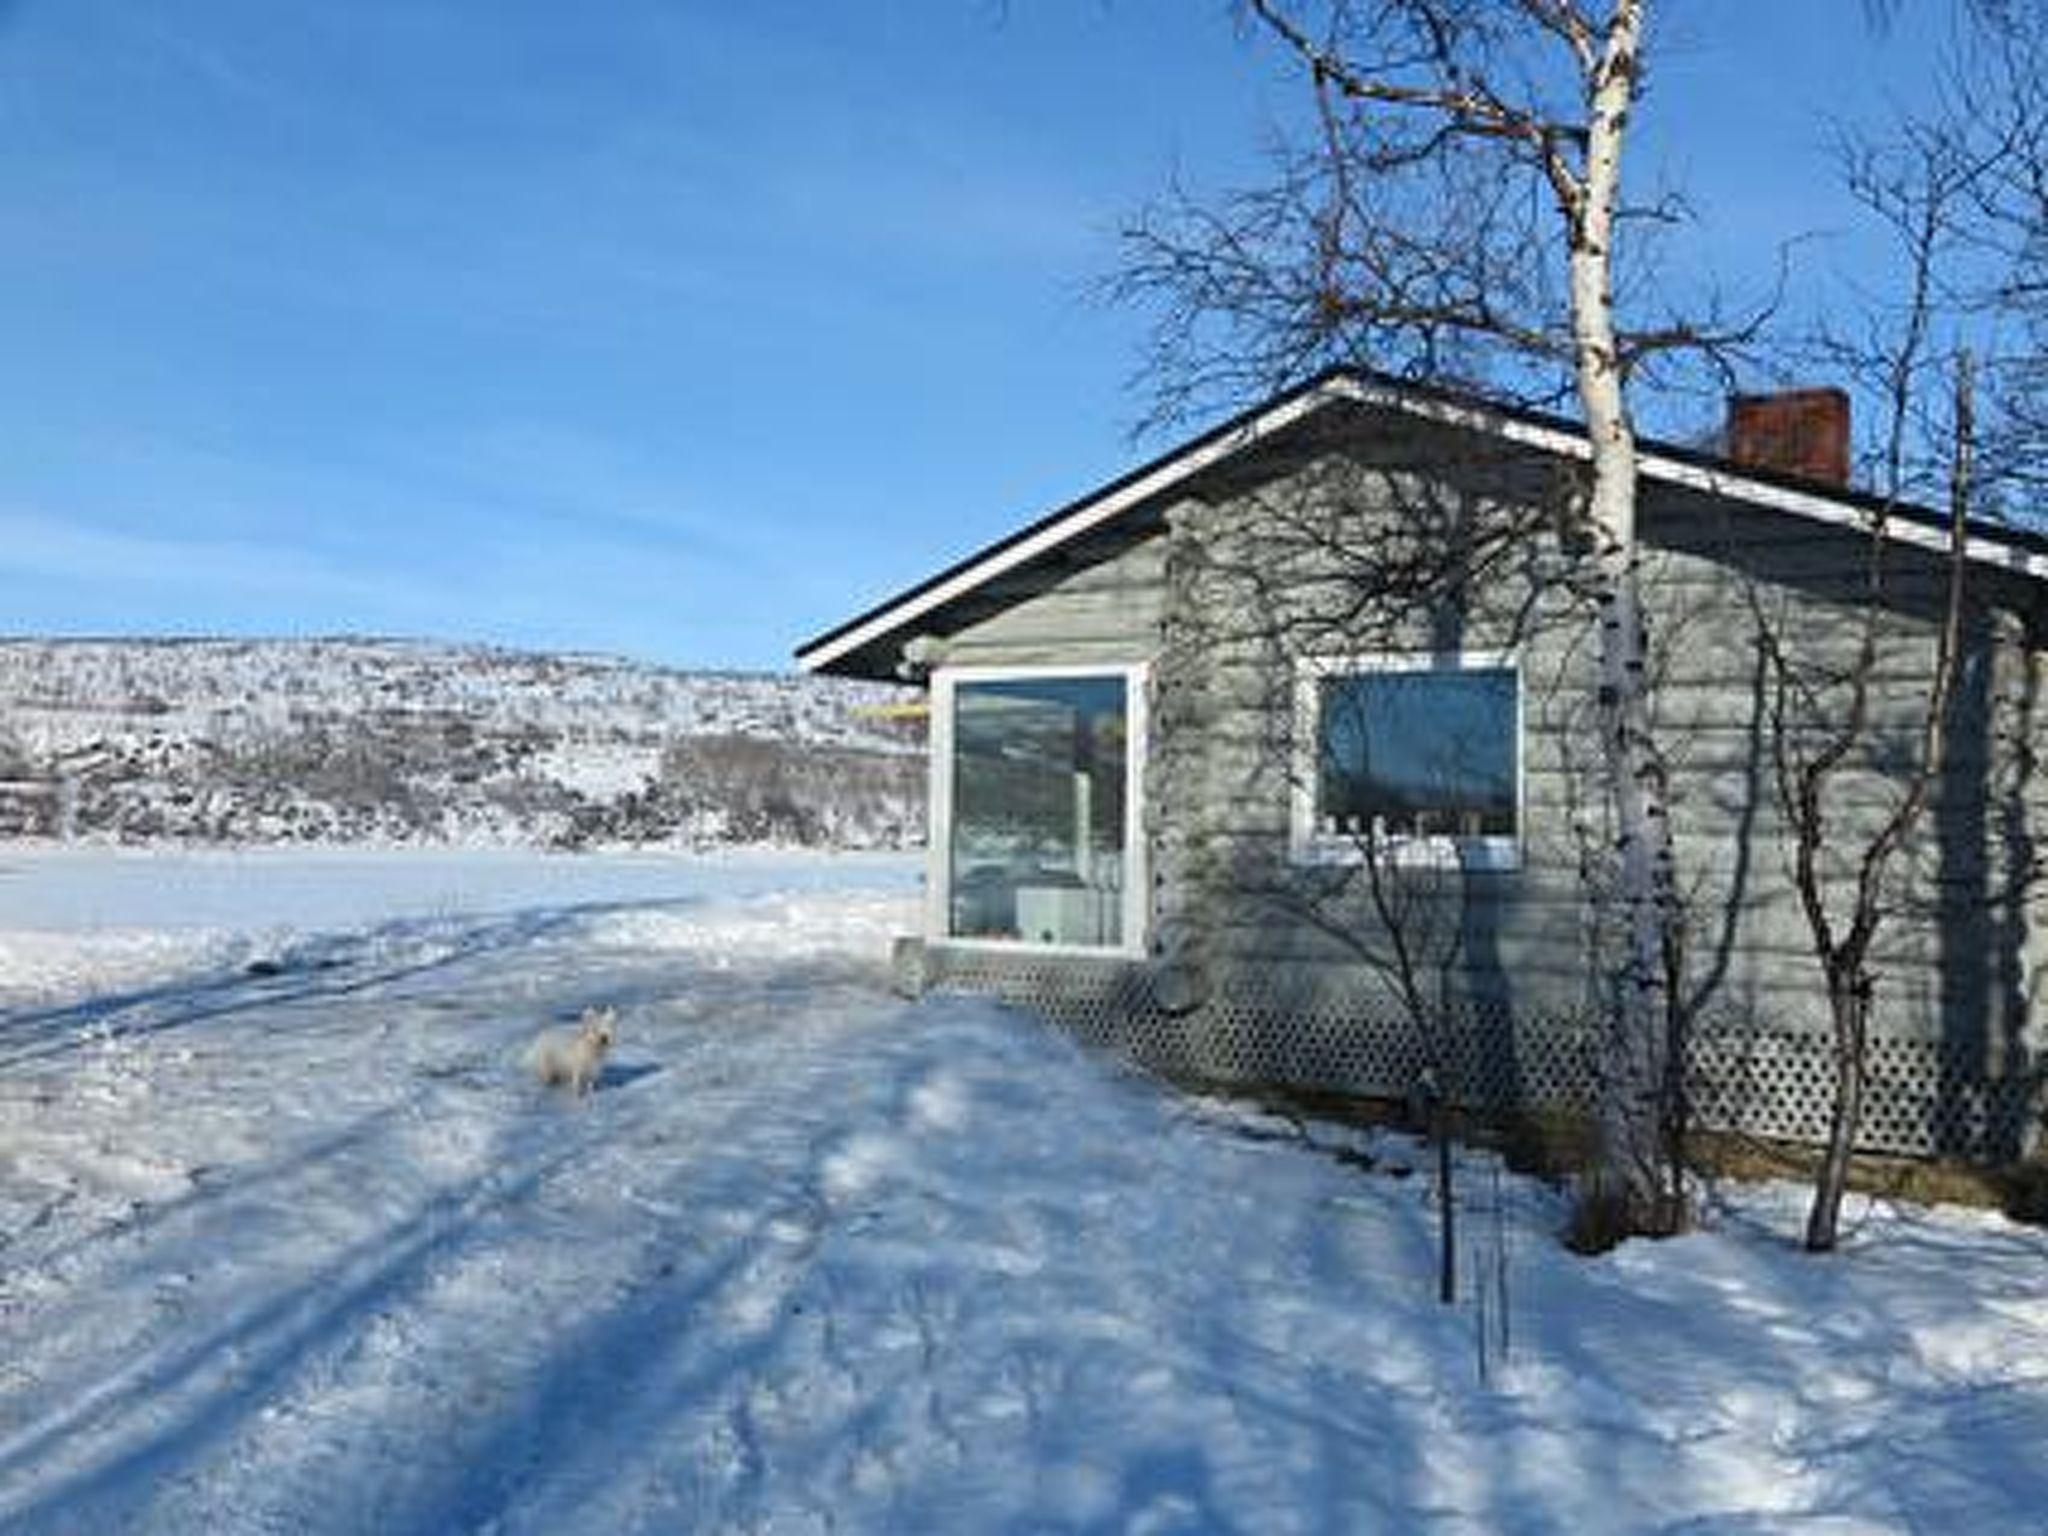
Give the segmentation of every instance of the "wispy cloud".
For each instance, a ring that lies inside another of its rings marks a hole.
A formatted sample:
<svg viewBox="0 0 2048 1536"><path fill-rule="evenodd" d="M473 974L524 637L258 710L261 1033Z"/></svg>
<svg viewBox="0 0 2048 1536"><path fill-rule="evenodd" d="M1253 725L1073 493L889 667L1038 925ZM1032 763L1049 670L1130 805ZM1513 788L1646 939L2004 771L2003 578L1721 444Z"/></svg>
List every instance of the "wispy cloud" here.
<svg viewBox="0 0 2048 1536"><path fill-rule="evenodd" d="M188 537L164 537L86 525L36 512L0 512L0 582L48 581L86 583L105 588L230 592L256 590L273 599L318 600L325 604L356 601L384 608L407 595L407 586L384 575L346 569L290 545Z"/></svg>

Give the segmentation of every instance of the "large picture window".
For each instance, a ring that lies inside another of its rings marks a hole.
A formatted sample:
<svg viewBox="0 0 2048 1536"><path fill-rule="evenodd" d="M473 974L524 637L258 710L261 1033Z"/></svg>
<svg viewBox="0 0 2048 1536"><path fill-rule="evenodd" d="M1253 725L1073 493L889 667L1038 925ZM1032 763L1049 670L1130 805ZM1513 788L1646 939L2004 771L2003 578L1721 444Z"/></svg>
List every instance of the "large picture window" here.
<svg viewBox="0 0 2048 1536"><path fill-rule="evenodd" d="M1299 857L1359 857L1378 852L1397 859L1453 860L1477 867L1506 867L1518 862L1521 778L1520 688L1517 671L1507 659L1463 656L1400 656L1304 664L1299 682L1293 842Z"/></svg>
<svg viewBox="0 0 2048 1536"><path fill-rule="evenodd" d="M964 673L935 679L934 703L942 724L933 745L945 755L940 782L943 859L937 870L943 905L935 930L948 938L1120 949L1135 941L1133 857L1136 687L1133 673L1117 672L1011 675Z"/></svg>

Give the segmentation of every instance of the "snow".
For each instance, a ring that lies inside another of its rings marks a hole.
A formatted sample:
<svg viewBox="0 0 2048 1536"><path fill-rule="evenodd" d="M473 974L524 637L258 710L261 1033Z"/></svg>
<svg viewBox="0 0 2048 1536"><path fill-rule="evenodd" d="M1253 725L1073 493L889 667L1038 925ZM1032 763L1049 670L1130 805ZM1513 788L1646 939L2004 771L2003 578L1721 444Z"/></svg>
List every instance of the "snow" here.
<svg viewBox="0 0 2048 1536"><path fill-rule="evenodd" d="M682 846L771 841L895 848L915 840L922 821L921 730L889 710L906 691L851 679L687 672L605 657L517 652L477 646L353 639L253 640L0 640L0 832L195 846L373 844L439 847Z"/></svg>
<svg viewBox="0 0 2048 1536"><path fill-rule="evenodd" d="M265 963L334 932L375 927L399 919L463 920L555 908L658 902L681 887L696 897L903 880L911 866L904 855L851 854L795 859L770 851L743 848L696 855L660 853L590 857L515 849L181 849L22 842L0 845L0 1007L98 990L130 988L210 970ZM641 909L645 919L663 921L659 905Z"/></svg>
<svg viewBox="0 0 2048 1536"><path fill-rule="evenodd" d="M1816 1261L1795 1248L1802 1190L1784 1185L1718 1191L1704 1232L1583 1261L1557 1246L1558 1196L1463 1154L1467 1288L1491 1305L1437 1306L1426 1158L1398 1136L1311 1126L1169 1091L985 1000L898 1001L881 984L886 940L915 909L915 865L899 857L561 858L401 854L129 855L46 850L7 856L0 911L10 1002L0 1017L0 1530L29 1532L1234 1531L1996 1531L2043 1529L2048 1499L2048 1235L1984 1213L1855 1201L1845 1253ZM598 1002L620 1007L622 1043L587 1102L544 1093L519 1067L532 1036ZM26 1003L13 956L54 956Z"/></svg>
<svg viewBox="0 0 2048 1536"><path fill-rule="evenodd" d="M638 743L611 743L561 742L535 755L531 770L592 800L610 800L646 790L661 777L662 748Z"/></svg>
<svg viewBox="0 0 2048 1536"><path fill-rule="evenodd" d="M522 652L477 645L366 639L287 640L13 639L0 639L0 696L8 701L8 730L38 756L191 737L234 741L286 730L311 717L365 721L381 712L431 717L456 715L480 730L533 729L592 742L625 739L639 732L736 733L812 744L871 745L878 731L856 706L890 699L895 691L855 682L788 675L677 671L609 656Z"/></svg>

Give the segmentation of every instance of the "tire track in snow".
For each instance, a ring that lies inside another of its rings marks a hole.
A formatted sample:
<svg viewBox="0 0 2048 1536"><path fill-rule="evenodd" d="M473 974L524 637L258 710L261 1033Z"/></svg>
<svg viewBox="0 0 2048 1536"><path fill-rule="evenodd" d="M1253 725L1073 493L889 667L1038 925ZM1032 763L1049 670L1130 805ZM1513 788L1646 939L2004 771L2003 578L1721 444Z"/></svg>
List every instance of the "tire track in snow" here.
<svg viewBox="0 0 2048 1536"><path fill-rule="evenodd" d="M22 1520L21 1530L35 1530L39 1510L55 1513L54 1531L141 1529L130 1517L160 1482L221 1443L320 1348L349 1333L351 1322L387 1311L426 1283L436 1262L445 1262L453 1244L479 1239L479 1220L495 1209L528 1198L551 1171L576 1154L570 1149L512 1174L485 1173L461 1188L441 1192L396 1227L380 1227L300 1281L192 1337L177 1337L91 1384L70 1384L71 1403L0 1440L0 1518ZM30 1492L22 1496L5 1489L23 1473L31 1474ZM65 1481L50 1488L51 1468L66 1465Z"/></svg>
<svg viewBox="0 0 2048 1536"><path fill-rule="evenodd" d="M378 1313L425 1284L465 1235L473 1242L490 1213L527 1198L586 1151L600 1127L590 1122L567 1146L534 1141L521 1162L494 1155L484 1170L462 1183L434 1190L414 1213L392 1224L373 1225L356 1243L293 1274L290 1264L258 1266L250 1288L267 1299L233 1309L227 1320L130 1351L112 1370L40 1384L65 1405L11 1428L0 1444L0 1512L33 1521L37 1508L61 1508L52 1529L78 1530L89 1509L113 1510L137 1497L168 1468L197 1458L231 1432L238 1417L280 1387L324 1341L349 1334L352 1321ZM403 1133L425 1118L422 1091L262 1165L205 1185L114 1228L73 1234L34 1265L84 1297L129 1283L109 1268L140 1272L164 1268L165 1252L202 1247L206 1234L279 1212L346 1208L346 1194L332 1187L337 1175L406 1161ZM233 1009L220 1008L210 988L198 1005L172 1014L182 1022L209 1017L242 1032L280 1033L273 1021L286 1012L300 1013L288 1036L360 1034L364 1008L388 1014L401 990L460 961L479 961L501 950L502 928L490 942L466 945L459 953L314 988L245 997ZM531 952L563 922L514 924ZM301 1012L339 998L359 1004L340 1018ZM91 1340L97 1329L59 1326L59 1334ZM77 1508L65 1500L89 1482L91 1497ZM58 1467L70 1468L55 1491L48 1488ZM109 1512L109 1530L127 1523Z"/></svg>
<svg viewBox="0 0 2048 1536"><path fill-rule="evenodd" d="M295 1004L323 1004L361 998L408 983L435 980L470 963L519 952L577 934L596 921L627 914L677 915L697 908L695 898L652 902L594 902L565 907L538 908L505 916L402 919L352 932L301 939L274 958L259 958L228 971L61 1005L0 1011L0 1072L76 1051L97 1041L142 1038Z"/></svg>
<svg viewBox="0 0 2048 1536"><path fill-rule="evenodd" d="M844 1063L802 1062L797 1079L764 1073L792 1065L786 1054L772 1053L738 1094L729 1090L719 1119L696 1127L683 1148L709 1154L683 1168L650 1199L634 1184L628 1198L634 1208L665 1213L654 1245L680 1255L562 1340L519 1411L503 1415L497 1437L467 1458L472 1471L412 1510L424 1529L488 1528L499 1532L627 1529L631 1509L682 1508L701 1515L751 1502L773 1471L768 1441L757 1423L753 1394L795 1326L829 1326L829 1309L818 1298L816 1258L833 1216L811 1191L809 1144L797 1106L817 1103ZM615 1161L638 1162L630 1136L615 1150ZM868 996L869 1010L893 1011L896 1005ZM691 1441L679 1474L676 1441Z"/></svg>
<svg viewBox="0 0 2048 1536"><path fill-rule="evenodd" d="M71 1401L0 1441L0 1515L33 1530L208 1529L268 1507L291 1529L290 1513L332 1507L332 1468L279 1461L267 1430L318 1421L376 1461L378 1433L331 1407L366 1398L378 1351L362 1342L377 1329L399 1338L402 1357L424 1340L463 1340L479 1333L450 1320L448 1294L461 1301L465 1271L518 1265L521 1247L505 1248L509 1227L491 1218L516 1203L530 1209L555 1197L572 1212L595 1177L614 1174L625 1197L663 1117L603 1114L632 1098L604 1096L584 1115L515 1112L492 1171L437 1195L410 1219L373 1229L355 1246L284 1288L259 1283L268 1300L197 1332L182 1332L99 1379L67 1389ZM611 1320L607 1375L624 1381L649 1370L648 1328L704 1308L735 1314L751 1310L772 1325L780 1306L765 1299L795 1286L815 1241L813 1201L767 1214L752 1237L720 1246L697 1275L670 1273L657 1288L618 1272L642 1264L649 1243L684 1246L672 1224L618 1245L607 1280L623 1284L623 1299L596 1310ZM404 1154L402 1130L430 1110L414 1100L389 1109L388 1136L338 1136L314 1168L261 1169L194 1194L134 1236L138 1269L257 1198L269 1209L334 1200L332 1190L314 1188L320 1170L363 1168ZM644 996L691 989L740 1019L789 982L784 976L703 975L673 962L621 969L610 985ZM713 1146L765 1112L762 1075L788 1063L771 1050L736 1082L728 1059L724 1117L697 1128L692 1139ZM453 1404L414 1380L395 1386L420 1425L448 1419ZM545 1333L528 1306L483 1319L480 1342L488 1348L491 1329ZM602 1379L579 1377L568 1396L580 1421L610 1395ZM474 1511L513 1496L505 1489L468 1487L439 1507ZM508 1443L486 1450L482 1464L499 1483L505 1467L536 1460ZM495 995L548 994L516 970L492 977ZM740 1168L728 1205L757 1188L758 1170ZM700 1217L685 1186L681 1200L655 1200L693 1223ZM252 1012L243 1027L271 1031L280 1008ZM549 970L560 957L528 951L525 971ZM526 1365L543 1383L561 1370L543 1358ZM434 1507L426 1476L400 1480ZM566 1311L592 1299L563 1291L552 1299ZM560 1235L526 1232L525 1250ZM766 1096L804 1091L785 1081ZM896 1005L861 992L866 1007ZM572 1362L589 1351L567 1347Z"/></svg>

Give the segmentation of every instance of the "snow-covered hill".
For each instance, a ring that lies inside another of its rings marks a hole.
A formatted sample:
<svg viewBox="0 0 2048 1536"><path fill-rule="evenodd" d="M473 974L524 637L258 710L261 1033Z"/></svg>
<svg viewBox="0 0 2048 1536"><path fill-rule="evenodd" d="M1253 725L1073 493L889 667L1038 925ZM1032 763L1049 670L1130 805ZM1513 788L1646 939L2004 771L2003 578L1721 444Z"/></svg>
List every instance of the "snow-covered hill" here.
<svg viewBox="0 0 2048 1536"><path fill-rule="evenodd" d="M674 671L607 657L526 653L445 643L333 640L0 640L0 834L106 836L128 841L445 843L558 846L772 842L849 846L900 845L922 829L922 730L895 690L831 679Z"/></svg>

